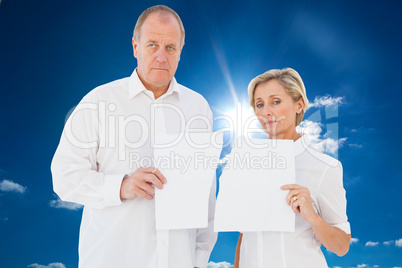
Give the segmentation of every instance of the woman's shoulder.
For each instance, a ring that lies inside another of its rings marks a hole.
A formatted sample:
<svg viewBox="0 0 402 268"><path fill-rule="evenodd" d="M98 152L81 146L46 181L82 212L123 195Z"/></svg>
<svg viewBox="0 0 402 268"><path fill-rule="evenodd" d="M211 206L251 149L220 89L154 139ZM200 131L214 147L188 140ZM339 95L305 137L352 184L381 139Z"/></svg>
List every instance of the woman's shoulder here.
<svg viewBox="0 0 402 268"><path fill-rule="evenodd" d="M329 155L319 151L316 148L312 147L308 147L306 150L312 157L321 162L331 166L336 166L340 164L341 164L339 160Z"/></svg>
<svg viewBox="0 0 402 268"><path fill-rule="evenodd" d="M342 166L341 162L337 159L331 156L319 151L315 148L311 146L308 146L300 156L299 160L299 164L307 168L312 169L317 171L320 170L324 172L330 169L334 169L336 170L340 168L340 170L342 170Z"/></svg>

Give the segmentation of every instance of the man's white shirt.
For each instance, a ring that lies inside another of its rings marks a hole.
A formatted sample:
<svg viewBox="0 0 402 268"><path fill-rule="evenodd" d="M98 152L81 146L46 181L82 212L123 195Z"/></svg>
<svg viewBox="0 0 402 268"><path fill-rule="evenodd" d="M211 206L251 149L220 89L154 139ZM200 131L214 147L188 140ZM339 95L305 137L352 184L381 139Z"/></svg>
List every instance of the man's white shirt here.
<svg viewBox="0 0 402 268"><path fill-rule="evenodd" d="M54 190L62 200L78 203L84 205L79 240L79 267L111 267L154 268L158 267L158 248L165 248L169 256L169 268L206 267L211 252L218 236L213 231L213 219L215 203L215 180L212 185L209 202L209 226L203 229L169 230L168 235L158 236L155 227L155 200L146 200L140 197L122 202L120 198L120 186L125 175L134 173L140 166L152 166L154 135L177 134L183 131L212 131L212 113L206 100L199 94L179 84L173 78L166 93L155 100L153 93L144 88L135 70L130 77L114 81L96 88L85 96L66 122L60 142L52 162L52 170Z"/></svg>

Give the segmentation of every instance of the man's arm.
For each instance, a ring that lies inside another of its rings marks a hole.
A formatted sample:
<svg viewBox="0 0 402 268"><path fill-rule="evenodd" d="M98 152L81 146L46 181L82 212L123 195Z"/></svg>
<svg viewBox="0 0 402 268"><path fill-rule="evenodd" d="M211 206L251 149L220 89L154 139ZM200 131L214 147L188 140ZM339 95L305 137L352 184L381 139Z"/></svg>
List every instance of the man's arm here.
<svg viewBox="0 0 402 268"><path fill-rule="evenodd" d="M105 131L105 126L102 126L102 119L99 119L98 105L95 101L89 100L88 94L74 111L66 123L63 132L60 142L53 159L51 167L53 180L53 186L54 190L63 201L69 201L96 208L103 208L109 206L117 206L127 199L132 199L138 196L148 199L152 199L154 192L152 185L161 189L163 184L167 182L164 176L155 168L138 168L131 176L126 175L124 171L113 173L104 173L98 171L98 158L101 133ZM116 169L113 161L107 169L112 170Z"/></svg>
<svg viewBox="0 0 402 268"><path fill-rule="evenodd" d="M73 202L98 208L109 206L121 205L120 194L120 187L125 174L123 172L119 174L106 174L98 171L97 158L100 142L100 128L98 106L97 102L91 101L87 95L70 116L65 125L59 145L52 161L51 167L54 190L63 201Z"/></svg>

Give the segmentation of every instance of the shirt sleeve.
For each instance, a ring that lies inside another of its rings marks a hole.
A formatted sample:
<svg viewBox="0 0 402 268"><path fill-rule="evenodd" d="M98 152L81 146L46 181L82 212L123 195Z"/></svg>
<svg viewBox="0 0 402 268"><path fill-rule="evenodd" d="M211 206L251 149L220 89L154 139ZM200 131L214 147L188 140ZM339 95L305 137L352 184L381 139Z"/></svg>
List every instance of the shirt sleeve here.
<svg viewBox="0 0 402 268"><path fill-rule="evenodd" d="M64 128L60 142L52 161L51 167L54 190L62 200L76 203L95 208L103 208L109 206L121 205L120 194L120 187L125 174L106 174L98 172L96 158L100 143L99 138L101 125L99 118L98 103L93 101L88 101L88 98L84 98L76 108L67 121Z"/></svg>
<svg viewBox="0 0 402 268"><path fill-rule="evenodd" d="M321 179L321 184L319 185L318 192L317 200L320 212L320 216L331 225L340 229L344 231L346 234L350 234L351 232L350 226L346 212L346 192L343 186L343 173L342 164L338 161L338 165L328 165L328 166Z"/></svg>

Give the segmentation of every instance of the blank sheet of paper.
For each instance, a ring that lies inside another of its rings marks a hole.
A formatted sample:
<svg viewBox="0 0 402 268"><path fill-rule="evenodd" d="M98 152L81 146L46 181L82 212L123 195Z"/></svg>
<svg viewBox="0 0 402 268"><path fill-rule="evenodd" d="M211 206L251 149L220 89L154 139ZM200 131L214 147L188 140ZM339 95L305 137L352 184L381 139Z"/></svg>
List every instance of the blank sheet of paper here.
<svg viewBox="0 0 402 268"><path fill-rule="evenodd" d="M223 133L192 133L188 136L176 141L165 148L156 148L154 151L155 164L166 178L167 182L162 190L156 189L155 198L156 230L180 229L201 228L207 227L208 223L208 204L211 187L214 180L216 168L219 163L219 159L221 150ZM167 135L162 137L157 137L158 144L167 144L172 137Z"/></svg>
<svg viewBox="0 0 402 268"><path fill-rule="evenodd" d="M219 193L218 195L215 214L215 231L238 231L242 232L259 231L275 231L290 232L294 231L295 223L295 214L286 203L286 196L289 191L283 191L279 188L283 185L295 183L295 170L293 141L289 140L270 140L248 139L248 143L243 139L235 139L234 145L227 164L224 169L220 179Z"/></svg>

